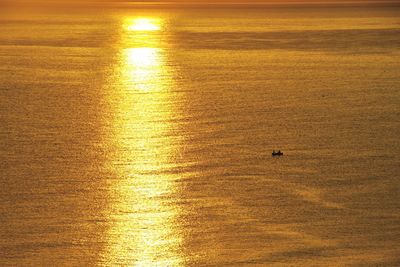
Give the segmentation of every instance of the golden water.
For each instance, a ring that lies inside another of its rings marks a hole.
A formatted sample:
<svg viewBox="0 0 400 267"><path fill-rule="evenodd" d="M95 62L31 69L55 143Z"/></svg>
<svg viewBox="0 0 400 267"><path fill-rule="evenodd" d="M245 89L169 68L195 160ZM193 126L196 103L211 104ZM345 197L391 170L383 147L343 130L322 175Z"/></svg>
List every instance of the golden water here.
<svg viewBox="0 0 400 267"><path fill-rule="evenodd" d="M0 20L0 160L2 190L0 194L0 265L5 266L25 265L172 266L269 266L396 265L400 262L399 172L400 26L397 8L331 8L221 9L86 10L72 14L26 14L3 11ZM270 152L275 149L284 151L284 157L272 158Z"/></svg>

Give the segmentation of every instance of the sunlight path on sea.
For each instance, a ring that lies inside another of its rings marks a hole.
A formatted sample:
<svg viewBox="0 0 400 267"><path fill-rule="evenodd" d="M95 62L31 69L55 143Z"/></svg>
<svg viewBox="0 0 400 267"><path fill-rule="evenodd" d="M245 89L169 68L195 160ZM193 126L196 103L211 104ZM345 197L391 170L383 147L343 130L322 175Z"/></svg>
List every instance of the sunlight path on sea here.
<svg viewBox="0 0 400 267"><path fill-rule="evenodd" d="M117 86L111 94L113 114L113 141L116 148L111 164L117 176L110 186L110 226L107 243L108 248L103 260L112 265L121 263L131 266L179 266L183 264L180 252L181 239L179 226L177 219L179 211L173 194L177 192L176 184L177 176L168 171L173 167L181 146L178 138L173 136L173 126L170 122L176 112L174 104L177 98L171 92L174 83L172 74L174 70L168 65L164 49L160 47L160 37L164 22L159 18L143 17L125 17L121 23L120 57L115 76Z"/></svg>

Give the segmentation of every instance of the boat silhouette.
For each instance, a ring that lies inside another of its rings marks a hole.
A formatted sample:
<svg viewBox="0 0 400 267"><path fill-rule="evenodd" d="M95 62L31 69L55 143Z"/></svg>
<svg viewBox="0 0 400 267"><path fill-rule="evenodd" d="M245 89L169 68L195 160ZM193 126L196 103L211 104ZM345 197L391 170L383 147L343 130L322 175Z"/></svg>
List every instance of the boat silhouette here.
<svg viewBox="0 0 400 267"><path fill-rule="evenodd" d="M272 153L273 158L275 156L283 156L283 152L280 151L280 150L277 152L275 152L275 149Z"/></svg>

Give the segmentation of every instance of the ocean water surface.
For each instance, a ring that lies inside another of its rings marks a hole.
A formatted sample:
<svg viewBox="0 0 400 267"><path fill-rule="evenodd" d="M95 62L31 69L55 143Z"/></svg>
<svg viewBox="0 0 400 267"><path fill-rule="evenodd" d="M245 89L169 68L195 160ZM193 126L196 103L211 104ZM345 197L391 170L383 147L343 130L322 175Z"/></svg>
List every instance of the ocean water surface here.
<svg viewBox="0 0 400 267"><path fill-rule="evenodd" d="M400 29L399 8L367 7L226 8L129 9L83 10L78 13L47 12L33 13L0 10L0 266L68 265L103 266L398 266L400 262ZM284 157L271 157L271 150L282 150Z"/></svg>

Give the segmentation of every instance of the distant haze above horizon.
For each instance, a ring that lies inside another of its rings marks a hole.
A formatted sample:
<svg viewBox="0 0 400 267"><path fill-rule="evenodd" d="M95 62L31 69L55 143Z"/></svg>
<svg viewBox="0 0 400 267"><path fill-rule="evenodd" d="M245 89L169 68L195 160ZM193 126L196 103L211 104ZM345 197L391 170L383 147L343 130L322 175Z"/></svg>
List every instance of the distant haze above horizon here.
<svg viewBox="0 0 400 267"><path fill-rule="evenodd" d="M216 4L285 4L306 4L310 3L333 4L348 4L355 3L359 4L368 3L375 3L379 4L384 3L389 3L400 4L400 0L285 0L281 1L277 0L253 0L249 1L239 0L210 0L206 1L190 0L172 0L174 1L162 0L135 1L127 0L5 0L1 2L4 4L16 4L20 5L45 4L57 5L60 4L90 4L97 5L95 4L105 5L103 4L110 5L156 5L160 4L163 5L168 4L175 5L197 4L201 5Z"/></svg>

